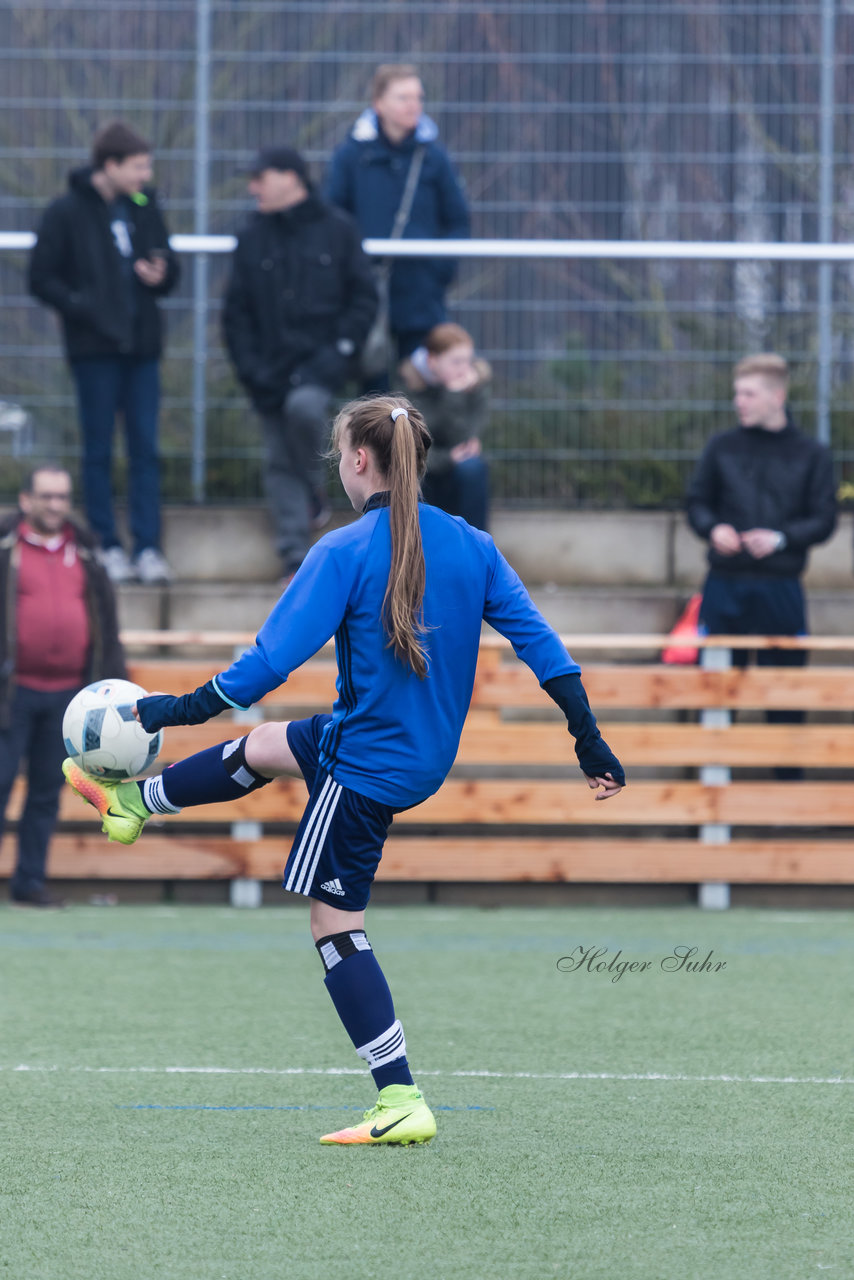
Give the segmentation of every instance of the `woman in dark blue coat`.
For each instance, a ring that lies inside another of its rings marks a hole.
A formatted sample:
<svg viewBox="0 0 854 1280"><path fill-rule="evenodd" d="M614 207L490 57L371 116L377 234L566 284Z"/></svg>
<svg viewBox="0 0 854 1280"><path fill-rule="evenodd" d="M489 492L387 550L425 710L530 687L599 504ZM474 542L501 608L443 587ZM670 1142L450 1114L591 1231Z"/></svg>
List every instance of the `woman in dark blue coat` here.
<svg viewBox="0 0 854 1280"><path fill-rule="evenodd" d="M405 239L466 239L470 233L469 214L462 188L444 148L438 141L438 127L423 111L423 88L416 68L408 65L383 65L376 71L371 88L372 106L357 119L350 134L333 155L326 187L327 200L353 215L363 237L389 238L414 158L421 151L421 167L409 217L403 235ZM428 331L446 318L444 294L456 271L454 258L395 258L390 279L390 325L401 360L419 346Z"/></svg>

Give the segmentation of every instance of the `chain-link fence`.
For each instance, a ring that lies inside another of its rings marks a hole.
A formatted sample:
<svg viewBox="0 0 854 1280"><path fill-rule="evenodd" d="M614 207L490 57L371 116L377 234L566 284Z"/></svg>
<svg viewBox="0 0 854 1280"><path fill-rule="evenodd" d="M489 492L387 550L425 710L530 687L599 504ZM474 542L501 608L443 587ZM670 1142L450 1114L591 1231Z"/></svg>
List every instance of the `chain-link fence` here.
<svg viewBox="0 0 854 1280"><path fill-rule="evenodd" d="M0 230L32 230L45 203L63 188L68 169L85 160L93 131L108 118L123 117L155 142L157 180L173 232L233 231L250 205L238 169L259 146L284 141L304 151L318 175L364 104L370 74L380 61L414 61L422 71L431 113L467 187L475 237L785 241L854 240L854 182L848 164L852 128L853 6L845 0L719 0L501 0L487 5L463 0L113 0L34 2L0 7ZM675 502L706 435L728 423L730 364L750 349L779 349L793 362L795 413L809 429L824 410L842 472L854 457L851 418L853 264L826 268L802 263L489 259L464 261L451 300L453 317L470 330L495 371L493 416L487 439L497 501L656 505ZM161 426L168 498L255 499L259 494L259 439L221 348L218 317L228 258L212 256L198 275L185 257L183 283L167 305L170 331ZM23 253L0 253L0 400L27 408L31 425L27 442L0 427L5 498L15 491L17 454L74 456L78 444L75 414L54 318L26 297ZM193 361L202 320L207 357L194 392ZM204 468L193 477L200 421L205 424Z"/></svg>

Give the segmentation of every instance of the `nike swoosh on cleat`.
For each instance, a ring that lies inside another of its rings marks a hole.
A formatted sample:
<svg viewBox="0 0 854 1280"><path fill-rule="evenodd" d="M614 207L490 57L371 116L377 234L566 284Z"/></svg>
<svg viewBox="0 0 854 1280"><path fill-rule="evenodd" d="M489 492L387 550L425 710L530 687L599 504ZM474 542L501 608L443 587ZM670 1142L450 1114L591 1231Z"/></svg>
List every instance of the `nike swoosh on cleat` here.
<svg viewBox="0 0 854 1280"><path fill-rule="evenodd" d="M379 1138L383 1136L403 1121L409 1117L412 1113L407 1113L407 1115L400 1118L389 1125L381 1129L376 1128L376 1126L372 1127L369 1135L373 1138Z"/></svg>

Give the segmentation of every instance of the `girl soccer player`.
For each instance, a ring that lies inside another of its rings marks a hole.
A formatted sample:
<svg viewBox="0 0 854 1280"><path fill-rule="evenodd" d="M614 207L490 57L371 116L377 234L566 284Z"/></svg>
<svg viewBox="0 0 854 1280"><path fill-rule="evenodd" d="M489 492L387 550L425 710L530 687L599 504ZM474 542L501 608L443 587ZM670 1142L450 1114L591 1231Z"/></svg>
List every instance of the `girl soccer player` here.
<svg viewBox="0 0 854 1280"><path fill-rule="evenodd" d="M62 766L70 786L99 810L109 839L134 843L150 815L177 813L182 807L237 798L283 774L302 775L311 793L285 868L284 887L311 899L311 929L336 1011L379 1088L379 1099L360 1124L321 1137L324 1144L407 1144L428 1142L436 1132L435 1119L412 1079L389 988L367 938L364 923L370 889L393 816L436 793L453 764L472 692L483 619L505 635L565 714L582 771L597 800L610 799L624 786L623 769L599 733L580 680L580 671L488 534L420 501L419 487L431 438L418 411L401 396L380 396L353 401L339 412L332 430L342 485L361 519L322 538L312 549L248 650L230 667L194 692L180 697L154 695L139 699L136 715L146 730L202 722L228 708L245 709L282 683L334 635L338 668L337 697L332 712L300 721L263 723L244 737L196 754L141 783L109 784L84 774L70 759Z"/></svg>

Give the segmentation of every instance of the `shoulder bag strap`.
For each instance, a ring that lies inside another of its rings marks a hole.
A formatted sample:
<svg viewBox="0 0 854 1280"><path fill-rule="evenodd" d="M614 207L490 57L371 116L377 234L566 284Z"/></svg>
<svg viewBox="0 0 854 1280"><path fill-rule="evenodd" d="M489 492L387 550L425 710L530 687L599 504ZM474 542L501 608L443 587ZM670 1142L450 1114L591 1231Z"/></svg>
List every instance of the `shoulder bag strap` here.
<svg viewBox="0 0 854 1280"><path fill-rule="evenodd" d="M413 154L400 204L396 213L392 229L388 238L396 241L402 237L410 217L416 189L419 180L426 146L422 143L417 146ZM392 264L391 260L385 259L378 269L378 274L387 279L391 272Z"/></svg>

